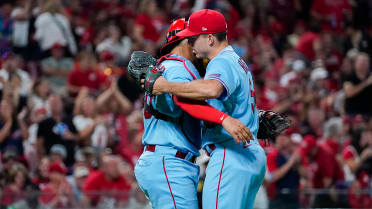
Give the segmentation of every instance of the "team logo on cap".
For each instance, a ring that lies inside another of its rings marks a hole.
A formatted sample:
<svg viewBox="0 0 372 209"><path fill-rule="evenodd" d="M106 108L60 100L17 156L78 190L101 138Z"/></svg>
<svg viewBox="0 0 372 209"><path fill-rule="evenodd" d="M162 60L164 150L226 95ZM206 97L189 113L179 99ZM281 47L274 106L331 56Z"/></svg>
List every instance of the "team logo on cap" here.
<svg viewBox="0 0 372 209"><path fill-rule="evenodd" d="M204 27L202 27L202 31L207 31L208 29Z"/></svg>

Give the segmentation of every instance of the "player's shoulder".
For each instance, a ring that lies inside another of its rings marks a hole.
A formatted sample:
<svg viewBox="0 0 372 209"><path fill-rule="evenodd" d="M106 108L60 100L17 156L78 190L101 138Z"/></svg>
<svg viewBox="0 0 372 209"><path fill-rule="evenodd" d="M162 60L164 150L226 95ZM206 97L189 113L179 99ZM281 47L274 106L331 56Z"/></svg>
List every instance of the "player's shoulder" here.
<svg viewBox="0 0 372 209"><path fill-rule="evenodd" d="M165 60L159 64L160 67L163 71L165 75L174 74L183 74L187 75L189 74L193 77L197 79L198 78L200 78L199 74L192 62L184 58L180 57L176 56L178 57L172 57L169 59Z"/></svg>

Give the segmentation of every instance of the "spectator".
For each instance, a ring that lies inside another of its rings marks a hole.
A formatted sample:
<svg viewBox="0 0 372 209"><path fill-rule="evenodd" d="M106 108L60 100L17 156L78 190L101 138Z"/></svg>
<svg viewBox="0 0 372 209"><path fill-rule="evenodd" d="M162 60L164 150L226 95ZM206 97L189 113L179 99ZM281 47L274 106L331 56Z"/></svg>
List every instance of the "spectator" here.
<svg viewBox="0 0 372 209"><path fill-rule="evenodd" d="M55 144L51 147L50 152L50 156L51 162L59 162L63 164L63 163L67 156L67 152L65 147L63 145L59 144Z"/></svg>
<svg viewBox="0 0 372 209"><path fill-rule="evenodd" d="M363 166L363 165L368 159L372 157L372 139L368 137L370 136L368 134L368 130L365 130L363 135L362 132L357 132L353 137L351 141L350 145L346 146L343 151L342 154L345 165L344 170L345 168L345 173L348 174L348 181L353 181L355 178L355 174L359 168Z"/></svg>
<svg viewBox="0 0 372 209"><path fill-rule="evenodd" d="M335 188L337 181L344 181L344 174L334 155L332 153L331 149L327 146L322 145L318 143L312 135L305 136L301 145L301 150L303 162L308 165L312 173L312 182L313 188L318 189L328 189ZM343 205L342 199L336 196L331 198L330 194L326 194L320 193L321 194L316 194L313 207L342 207L337 205Z"/></svg>
<svg viewBox="0 0 372 209"><path fill-rule="evenodd" d="M42 155L44 153L49 155L51 147L55 144L61 144L66 147L67 153L67 157L65 163L69 166L73 164L74 160L74 152L78 137L78 133L72 121L71 117L64 115L63 108L63 104L60 97L55 95L53 95L48 98L51 114L52 115L40 122L38 127L37 138L38 136L37 143L38 153Z"/></svg>
<svg viewBox="0 0 372 209"><path fill-rule="evenodd" d="M100 59L99 68L102 73L107 76L108 81L111 82L119 76L123 74L124 72L122 68L118 67L119 66L115 64L115 59L114 54L109 51L105 50L99 54Z"/></svg>
<svg viewBox="0 0 372 209"><path fill-rule="evenodd" d="M23 165L18 163L19 164L13 164L9 172L9 183L7 187L5 187L3 191L2 202L3 204L8 206L24 198L25 196L24 189L28 179L28 174L27 170Z"/></svg>
<svg viewBox="0 0 372 209"><path fill-rule="evenodd" d="M268 153L267 158L268 173L265 179L270 185L268 189L269 195L272 199L270 202L270 208L300 208L298 192L300 183L300 162L301 158L300 153L296 150L296 146L291 140L290 136L284 133L280 135L276 139L275 148Z"/></svg>
<svg viewBox="0 0 372 209"><path fill-rule="evenodd" d="M26 186L25 191L25 199L20 200L13 204L10 208L23 209L50 209L50 208L42 204L40 200L39 201L40 194L40 190L37 186L33 184L30 184Z"/></svg>
<svg viewBox="0 0 372 209"><path fill-rule="evenodd" d="M0 173L2 174L1 177L1 181L0 188L6 184L9 177L9 173L11 168L12 168L12 165L20 162L19 159L19 155L14 147L8 147L2 155L1 161L2 165L1 171Z"/></svg>
<svg viewBox="0 0 372 209"><path fill-rule="evenodd" d="M49 84L53 92L54 92L60 95L64 95L65 93L65 87L68 76L70 72L73 68L73 61L71 58L65 57L64 49L62 45L57 42L52 45L51 50L51 56L47 58L44 59L41 63L43 73L46 77L45 78L46 80Z"/></svg>
<svg viewBox="0 0 372 209"><path fill-rule="evenodd" d="M309 134L317 137L321 137L323 135L323 131L322 128L324 127L319 126L319 124L323 124L325 119L325 114L323 110L312 107L314 108L309 109L307 113L307 119L303 126L303 128L302 133L305 135L309 135Z"/></svg>
<svg viewBox="0 0 372 209"><path fill-rule="evenodd" d="M103 51L107 51L112 52L115 58L115 62L121 66L123 66L126 61L128 61L128 60L132 47L131 39L130 38L126 36L122 36L120 30L117 26L113 25L109 25L107 29L108 31L109 37L105 39L102 43L98 44L96 50L98 53L102 53Z"/></svg>
<svg viewBox="0 0 372 209"><path fill-rule="evenodd" d="M357 114L369 115L370 117L372 114L372 97L369 95L372 95L372 75L370 71L370 60L369 55L364 53L359 53L355 59L354 66L354 71L352 75L346 79L343 86L346 98L345 103L345 112L353 117Z"/></svg>
<svg viewBox="0 0 372 209"><path fill-rule="evenodd" d="M69 74L67 88L68 91L71 96L75 96L78 94L82 87L87 87L92 94L98 95L105 86L106 76L98 70L96 63L96 59L92 53L84 51L80 53L77 59L78 63L75 65L75 69Z"/></svg>
<svg viewBox="0 0 372 209"><path fill-rule="evenodd" d="M1 126L0 133L0 152L4 152L7 147L12 146L16 148L16 153L23 155L24 152L23 147L23 143L22 145L23 139L28 139L28 132L27 127L24 120L25 114L26 113L25 109L19 113L17 119L15 116L15 109L10 101L3 99L0 104L0 128Z"/></svg>
<svg viewBox="0 0 372 209"><path fill-rule="evenodd" d="M342 144L343 144L341 140L342 134L342 120L343 119L334 117L325 122L324 127L324 142L332 151L335 156L338 157L342 151Z"/></svg>
<svg viewBox="0 0 372 209"><path fill-rule="evenodd" d="M49 51L55 43L59 43L63 46L67 48L72 55L77 54L77 47L71 30L69 21L62 13L62 4L60 0L46 0L42 5L41 14L36 18L35 25L36 28L35 37L38 41L41 48L44 54L44 58L48 56L50 52Z"/></svg>
<svg viewBox="0 0 372 209"><path fill-rule="evenodd" d="M96 150L101 151L110 143L110 137L107 128L106 123L106 119L102 117L98 114L96 106L96 102L93 98L89 96L87 88L82 88L76 100L74 110L74 115L73 122L78 132L79 138L83 144L90 145L96 149Z"/></svg>
<svg viewBox="0 0 372 209"><path fill-rule="evenodd" d="M30 56L28 55L29 51L27 50L29 42L30 21L32 14L32 10L35 3L35 1L34 0L28 1L22 0L18 0L20 1L16 1L16 5L12 11L11 16L14 22L13 23L12 44L13 42L14 51L19 54L24 58Z"/></svg>
<svg viewBox="0 0 372 209"><path fill-rule="evenodd" d="M136 38L139 43L145 43L145 41L149 41L153 43L154 43L158 42L161 36L161 33L160 33L163 28L161 28L162 24L157 17L157 5L155 0L141 0L139 4L139 13L137 17L136 18L136 23L134 26L134 37Z"/></svg>
<svg viewBox="0 0 372 209"><path fill-rule="evenodd" d="M34 95L31 95L28 104L28 112L29 116L28 131L28 136L27 140L23 143L25 155L28 160L29 166L30 171L33 172L37 169L38 165L39 157L37 151L37 138L38 124L47 117L48 114L50 114L48 101L49 93L49 88L46 82L42 80L39 80L34 83Z"/></svg>
<svg viewBox="0 0 372 209"><path fill-rule="evenodd" d="M31 79L27 72L19 68L22 61L20 58L11 52L5 55L3 62L3 69L0 70L0 79L7 82L12 80L11 79L15 77L13 76L18 76L19 81L17 81L19 84L19 94L23 96L26 96L29 92L32 84ZM2 83L0 83L0 89L4 89L4 87ZM13 86L14 88L18 86ZM14 90L16 89L11 89Z"/></svg>
<svg viewBox="0 0 372 209"><path fill-rule="evenodd" d="M49 182L49 171L50 161L49 157L45 156L40 160L40 163L35 173L35 175L32 179L32 182L36 185L41 189L43 189Z"/></svg>
<svg viewBox="0 0 372 209"><path fill-rule="evenodd" d="M12 33L12 29L13 21L11 17L12 7L13 9L12 1L6 0L5 0L0 3L0 35L1 37L0 42L2 42L2 40L6 40L10 37Z"/></svg>
<svg viewBox="0 0 372 209"><path fill-rule="evenodd" d="M355 175L355 179L353 180L351 185L349 189L349 201L352 208L368 208L372 207L372 199L368 193L365 193L365 190L371 188L371 183L370 183L372 171L372 157L371 153L372 141L372 131L367 129L362 131L360 135L360 145L362 145L358 148L363 150L362 151L359 158L358 152L354 155L350 152L353 151L352 146L345 150L344 154L344 158L346 158L347 166L353 170Z"/></svg>
<svg viewBox="0 0 372 209"><path fill-rule="evenodd" d="M68 177L67 176L67 181L73 189L75 200L78 203L76 204L82 205L82 190L86 180L89 174L89 169L86 167L82 165L78 165L74 167L73 175Z"/></svg>
<svg viewBox="0 0 372 209"><path fill-rule="evenodd" d="M35 119L35 114L40 113L50 114L48 99L50 95L51 91L49 86L46 80L36 80L33 85L32 91L33 93L30 97L28 101L28 107L30 110L32 119Z"/></svg>
<svg viewBox="0 0 372 209"><path fill-rule="evenodd" d="M359 52L363 52L368 54L372 54L372 39L369 33L365 30L361 30L352 26L351 26L347 28L346 32L346 36L344 40L343 41L343 54L346 55L349 51L354 50L358 50Z"/></svg>
<svg viewBox="0 0 372 209"><path fill-rule="evenodd" d="M347 21L351 21L352 13L351 6L348 0L333 0L332 2L325 0L314 0L312 5L311 12L312 17L316 20L322 23L323 27L329 27L335 31L339 33L342 33L343 26Z"/></svg>
<svg viewBox="0 0 372 209"><path fill-rule="evenodd" d="M104 208L123 207L126 205L129 198L129 192L131 188L130 184L124 177L120 175L119 168L119 158L111 155L107 155L102 157L102 164L100 170L96 172L90 174L84 185L83 190L84 194L83 201L86 207L90 207L94 206L98 208Z"/></svg>
<svg viewBox="0 0 372 209"><path fill-rule="evenodd" d="M315 60L316 58L320 58L321 56L320 51L321 53L321 45L320 36L317 32L317 30L313 31L308 31L299 37L299 39L297 42L296 49L305 59L308 63Z"/></svg>
<svg viewBox="0 0 372 209"><path fill-rule="evenodd" d="M111 87L101 94L97 99L97 107L100 112L103 113L108 123L109 132L113 138L113 143L118 144L117 151L122 154L123 148L126 148L129 142L128 139L129 135L128 130L128 126L127 117L133 109L133 105L129 99L119 91L116 80L111 83ZM131 160L128 161L131 162Z"/></svg>
<svg viewBox="0 0 372 209"><path fill-rule="evenodd" d="M67 168L60 162L52 162L49 167L49 176L50 180L46 187L41 190L41 194L40 201L44 204L52 208L62 208L75 207L76 204L71 186L67 182L66 178Z"/></svg>

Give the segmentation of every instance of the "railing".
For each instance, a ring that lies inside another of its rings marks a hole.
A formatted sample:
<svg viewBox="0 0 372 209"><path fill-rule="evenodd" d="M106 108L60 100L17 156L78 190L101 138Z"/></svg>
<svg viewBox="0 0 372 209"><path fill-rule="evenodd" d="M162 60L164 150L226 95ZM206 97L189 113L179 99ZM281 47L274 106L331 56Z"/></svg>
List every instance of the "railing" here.
<svg viewBox="0 0 372 209"><path fill-rule="evenodd" d="M91 192L88 194L83 194L78 192L64 193L56 194L52 192L45 193L45 192L26 191L18 193L0 193L1 203L0 208L15 209L26 209L30 208L51 209L79 209L83 208L100 209L151 209L151 206L140 189L129 192ZM372 190L368 189L355 191L352 195L349 189L305 189L297 192L286 190L276 192L275 198L269 199L267 195L267 191L260 191L257 196L254 209L279 208L287 208L287 209L302 208L324 208L320 205L329 201L333 201L333 205L325 207L327 208L353 208L348 197L357 198L352 201L367 201L370 199L370 205L367 203L359 205L357 208L372 208ZM35 205L43 205L40 207L35 207Z"/></svg>

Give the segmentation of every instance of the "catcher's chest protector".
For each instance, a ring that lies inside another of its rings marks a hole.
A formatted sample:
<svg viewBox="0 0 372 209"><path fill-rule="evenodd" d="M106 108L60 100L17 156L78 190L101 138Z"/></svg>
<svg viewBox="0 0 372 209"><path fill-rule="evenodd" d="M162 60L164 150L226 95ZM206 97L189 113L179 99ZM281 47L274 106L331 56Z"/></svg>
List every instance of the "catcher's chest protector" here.
<svg viewBox="0 0 372 209"><path fill-rule="evenodd" d="M152 97L150 97L150 101L148 105L147 101L146 103L148 95L147 95L143 98L145 99L144 106L145 111L153 115L156 119L163 120L170 122L179 122L181 118L177 118L171 117L156 110L152 107ZM172 60L181 62L186 66L185 61L185 60L179 58L171 57L170 58L170 54L163 56L158 60L157 64L162 67L158 68L163 71L165 70L161 63L162 62L166 60ZM186 69L195 80L197 79L193 73L186 67Z"/></svg>

